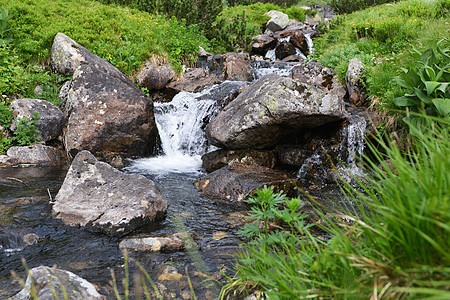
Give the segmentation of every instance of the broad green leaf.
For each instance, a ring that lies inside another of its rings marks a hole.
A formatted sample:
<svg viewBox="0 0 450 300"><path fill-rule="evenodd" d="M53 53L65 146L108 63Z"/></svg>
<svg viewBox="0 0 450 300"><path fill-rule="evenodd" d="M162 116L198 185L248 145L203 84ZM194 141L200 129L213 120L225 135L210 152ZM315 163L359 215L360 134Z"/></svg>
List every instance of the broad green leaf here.
<svg viewBox="0 0 450 300"><path fill-rule="evenodd" d="M431 105L431 97L422 92L422 90L418 88L414 88L415 94L421 101L429 105L430 103Z"/></svg>
<svg viewBox="0 0 450 300"><path fill-rule="evenodd" d="M401 77L409 86L409 88L415 87L419 85L420 83L420 78L416 71L411 69L407 72L407 73L402 75Z"/></svg>
<svg viewBox="0 0 450 300"><path fill-rule="evenodd" d="M431 95L436 89L436 88L440 86L441 84L440 82L432 81L425 81L424 83L426 87L427 93L427 95Z"/></svg>
<svg viewBox="0 0 450 300"><path fill-rule="evenodd" d="M402 87L408 89L410 89L414 86L410 86L407 82L406 84L406 81L398 77L394 78L395 82Z"/></svg>
<svg viewBox="0 0 450 300"><path fill-rule="evenodd" d="M441 68L438 66L435 67L438 69L439 69L439 71L437 75L436 76L435 81L440 81L440 80L442 76L446 70L446 69L450 69L450 64L446 66L442 68Z"/></svg>
<svg viewBox="0 0 450 300"><path fill-rule="evenodd" d="M419 102L418 100L414 98L410 98L405 96L401 96L393 100L393 103L398 106L402 107L407 106L415 106L419 104Z"/></svg>
<svg viewBox="0 0 450 300"><path fill-rule="evenodd" d="M425 69L426 74L427 74L429 79L432 81L437 81L436 79L436 75L434 70L430 66L426 66Z"/></svg>
<svg viewBox="0 0 450 300"><path fill-rule="evenodd" d="M437 111L440 116L447 117L450 113L450 99L448 98L434 98L436 99L432 99L432 101Z"/></svg>
<svg viewBox="0 0 450 300"><path fill-rule="evenodd" d="M444 93L445 94L449 87L450 86L450 82L444 82L446 83L441 83L441 85L436 89Z"/></svg>

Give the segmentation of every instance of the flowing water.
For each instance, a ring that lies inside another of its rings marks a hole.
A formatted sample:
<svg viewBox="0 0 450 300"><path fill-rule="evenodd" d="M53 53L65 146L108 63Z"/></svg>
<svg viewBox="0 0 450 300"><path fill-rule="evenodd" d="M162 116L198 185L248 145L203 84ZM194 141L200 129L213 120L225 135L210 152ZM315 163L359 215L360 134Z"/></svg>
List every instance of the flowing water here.
<svg viewBox="0 0 450 300"><path fill-rule="evenodd" d="M192 253L181 251L170 253L131 253L133 257L140 261L154 279L158 278L164 266L174 266L183 274L186 264L191 272L195 269L220 277L217 271L223 265L229 265L231 259L229 254L236 250L242 238L237 233L239 227L235 213L245 207L233 206L203 198L193 184L203 173L201 166L201 155L214 149L206 139L204 128L226 103L222 101L235 92L245 82L226 82L208 88L200 93L180 93L169 103L155 103L155 116L162 144L162 154L156 157L132 160L124 172L142 174L154 180L168 199L169 207L166 219L160 223L139 228L133 235L148 235L163 236L187 230L198 244L198 252ZM123 256L118 246L121 239L93 233L77 228L71 228L52 218L48 199L56 195L64 179L67 169L61 168L41 168L29 166L14 168L0 168L0 299L7 298L20 290L20 286L12 281L10 270L16 270L23 278L24 270L21 259L25 258L29 268L41 265L51 266L55 264L60 268L71 271L98 285L101 293L110 299L114 299L109 282L111 278L109 268L113 268L121 279L123 275ZM260 62L252 65L256 79L273 72L288 75L292 66L282 63L271 64ZM349 126L346 136L350 151L357 153L362 150L361 130L363 122L355 119L354 127ZM217 294L217 290L201 282L206 278L190 274L199 299L205 299L207 293ZM181 279L182 286L175 286L174 290L187 289L187 280ZM310 157L313 164L315 157Z"/></svg>

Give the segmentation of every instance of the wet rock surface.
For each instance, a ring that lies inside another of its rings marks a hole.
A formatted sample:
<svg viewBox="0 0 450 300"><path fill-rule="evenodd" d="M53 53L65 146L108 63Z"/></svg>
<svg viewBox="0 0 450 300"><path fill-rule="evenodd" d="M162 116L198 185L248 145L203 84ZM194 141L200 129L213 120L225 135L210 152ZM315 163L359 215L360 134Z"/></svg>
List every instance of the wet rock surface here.
<svg viewBox="0 0 450 300"><path fill-rule="evenodd" d="M4 158L3 165L2 162L2 156L0 156L0 166L10 166L22 164L28 164L40 166L55 166L67 163L65 156L61 150L53 147L40 144L36 144L31 146L19 146L11 147L7 152L7 157Z"/></svg>
<svg viewBox="0 0 450 300"><path fill-rule="evenodd" d="M26 281L25 288L20 292L9 299L12 300L26 300L32 298L30 292L33 281L38 299L64 299L66 293L67 299L76 300L105 300L106 298L98 293L94 285L69 271L42 266L31 269Z"/></svg>
<svg viewBox="0 0 450 300"><path fill-rule="evenodd" d="M282 191L289 195L295 194L295 187L296 179L287 174L263 167L248 166L240 164L232 164L234 165L224 167L200 178L195 184L205 196L217 199L235 202L243 201L254 193L256 189L261 188L266 185L278 192Z"/></svg>
<svg viewBox="0 0 450 300"><path fill-rule="evenodd" d="M156 66L149 62L147 62L145 66L137 76L138 84L139 82L140 87L146 88L149 90L160 90L164 88L171 81L175 74L171 69L170 65Z"/></svg>
<svg viewBox="0 0 450 300"><path fill-rule="evenodd" d="M207 153L202 156L202 167L208 172L212 172L228 165L235 163L258 166L261 166L269 168L275 168L277 164L277 156L274 151L242 150L227 150L221 149L211 152Z"/></svg>
<svg viewBox="0 0 450 300"><path fill-rule="evenodd" d="M33 119L37 120L36 128L38 131L38 140L41 142L45 142L56 138L62 134L62 129L65 122L65 117L61 110L56 106L48 101L36 99L18 99L11 102L10 108L13 112L13 117L14 119L11 125L10 130L14 133L17 129L17 123L20 119L27 118L28 120ZM37 118L35 115L37 113Z"/></svg>
<svg viewBox="0 0 450 300"><path fill-rule="evenodd" d="M354 58L349 61L347 72L345 77L345 81L347 86L349 97L349 101L354 104L358 106L363 106L366 102L366 93L364 85L363 77L364 67L361 62L358 58Z"/></svg>
<svg viewBox="0 0 450 300"><path fill-rule="evenodd" d="M187 234L177 233L172 235L161 237L163 236L135 237L128 237L123 240L119 243L119 248L122 250L147 251L158 251L165 252L182 251L185 249L184 240Z"/></svg>
<svg viewBox="0 0 450 300"><path fill-rule="evenodd" d="M113 168L109 165L98 161L89 151L82 151L76 156L56 197L51 210L54 217L60 219L66 224L72 226L81 226L91 231L104 233L114 236L119 236L131 231L141 225L153 222L163 217L167 210L167 200L153 182L141 175L125 174Z"/></svg>
<svg viewBox="0 0 450 300"><path fill-rule="evenodd" d="M285 137L303 128L312 128L344 118L346 114L342 99L311 86L301 83L271 73L254 82L233 101L222 110L206 127L206 133L211 143L219 147L231 149L243 149L247 148L260 149L269 148L279 143Z"/></svg>
<svg viewBox="0 0 450 300"><path fill-rule="evenodd" d="M211 74L206 70L202 68L195 68L190 70L183 74L183 77L181 81L173 81L166 86L167 92L173 95L182 91L189 92L198 92L203 88L208 85L220 83L221 81L215 74Z"/></svg>

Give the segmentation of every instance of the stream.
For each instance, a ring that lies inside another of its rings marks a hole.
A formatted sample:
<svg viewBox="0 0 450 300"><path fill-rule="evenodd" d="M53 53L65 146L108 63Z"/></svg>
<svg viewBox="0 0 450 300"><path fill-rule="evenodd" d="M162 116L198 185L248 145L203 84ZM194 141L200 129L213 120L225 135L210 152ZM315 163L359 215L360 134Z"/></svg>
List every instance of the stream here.
<svg viewBox="0 0 450 300"><path fill-rule="evenodd" d="M231 255L243 240L238 233L240 226L236 220L236 213L246 209L243 204L231 205L203 198L194 185L195 181L205 174L201 167L201 155L216 148L209 145L204 132L204 127L220 110L217 99L233 92L245 82L226 82L206 89L199 93L180 92L170 103L155 103L155 117L161 137L162 152L160 156L131 160L123 172L141 174L153 180L166 196L169 206L166 219L158 224L144 226L129 235L142 235L163 236L187 230L198 244L197 251L155 252L130 253L130 256L140 261L155 281L168 265L184 275L187 265L190 278L193 282L198 299L215 299L221 286L213 283L208 284L201 282L208 277L221 279L220 269L231 266ZM40 265L53 266L70 271L97 285L101 293L109 299L115 299L110 283L111 277L110 268L114 269L118 278L124 278L123 255L118 246L121 239L66 226L51 216L50 197L55 197L64 179L67 168L41 168L30 166L0 169L0 299L8 298L22 289L13 279L10 272L14 270L24 279L23 257L29 269ZM361 121L356 118L354 129L350 126L346 129L347 147L354 152L363 151ZM269 64L261 62L253 64L256 79L273 71L287 76L291 67L286 64ZM179 295L190 292L185 275L181 280L163 281L164 287L173 292L175 299L184 299ZM340 201L336 186L331 186L323 197ZM137 270L131 263L131 275ZM299 168L298 177L302 176L303 169ZM355 163L347 159L355 169Z"/></svg>

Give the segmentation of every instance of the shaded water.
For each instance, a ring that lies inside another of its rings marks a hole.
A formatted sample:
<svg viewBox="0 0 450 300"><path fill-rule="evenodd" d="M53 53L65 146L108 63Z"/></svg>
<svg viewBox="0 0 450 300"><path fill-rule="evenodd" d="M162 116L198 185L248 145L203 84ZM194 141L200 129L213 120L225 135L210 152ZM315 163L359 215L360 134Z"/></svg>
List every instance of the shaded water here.
<svg viewBox="0 0 450 300"><path fill-rule="evenodd" d="M139 173L155 181L168 200L169 206L166 219L160 223L140 228L130 235L148 235L161 236L187 230L198 244L198 258L185 251L166 253L131 253L130 255L141 262L152 277L156 280L165 266L173 266L183 275L185 265L189 266L189 273L194 283L198 299L206 299L208 295L217 295L218 288L207 288L202 282L205 278L192 272L196 270L221 278L218 269L225 265L229 266L231 259L229 254L236 250L242 238L237 233L241 225L233 217L235 212L247 209L242 205L231 205L203 198L193 184L202 174L200 155L213 149L207 142L203 128L221 108L220 100L240 87L244 82L226 82L220 85L211 87L200 93L179 93L171 103L155 104L155 110L157 125L161 135L163 154L157 157L134 160L124 171L130 173ZM16 270L24 278L24 273L21 258L25 258L29 268L41 265L51 266L55 264L60 268L70 271L99 286L101 293L111 299L115 298L109 283L111 279L109 268L113 268L118 273L117 278L123 278L123 256L118 246L121 239L93 233L77 228L71 228L52 218L49 197L55 197L64 179L67 169L27 167L21 168L0 168L0 299L6 298L16 293L20 288L18 284L12 284L11 270ZM253 64L256 78L275 72L288 75L292 66L283 63L271 64L261 62ZM163 281L169 290L173 290L176 298L180 298L180 291L188 290L187 281L185 277L177 283ZM313 194L317 192L316 186L306 183L305 189ZM336 197L335 189L330 188L329 197ZM221 239L216 236L217 232L221 232Z"/></svg>

